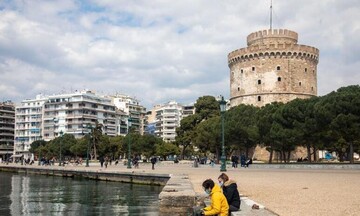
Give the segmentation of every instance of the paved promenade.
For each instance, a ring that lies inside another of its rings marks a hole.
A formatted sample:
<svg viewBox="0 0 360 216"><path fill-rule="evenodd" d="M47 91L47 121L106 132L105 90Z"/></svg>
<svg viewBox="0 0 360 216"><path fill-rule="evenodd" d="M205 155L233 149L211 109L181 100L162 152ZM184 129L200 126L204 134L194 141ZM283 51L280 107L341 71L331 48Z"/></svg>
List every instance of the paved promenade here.
<svg viewBox="0 0 360 216"><path fill-rule="evenodd" d="M226 173L233 179L237 180L240 193L249 198L249 205L253 201L275 213L281 215L339 215L359 215L360 209L360 201L359 197L360 191L360 170L332 170L310 169L269 169L241 168L234 169L228 166ZM65 167L54 166L48 168L59 169L95 170L99 172L104 171L144 173L175 174L184 174L188 175L197 193L203 193L201 184L205 179L210 178L216 181L221 172L218 164L213 167L206 165L201 165L197 168L192 167L192 163L185 163L175 164L168 162L162 162L155 165L155 170L152 170L150 164L140 164L139 169L128 169L123 164L108 166L108 169L100 168L99 164L90 164L90 167L68 165ZM255 210L253 215L257 215ZM36 164L31 166L38 167Z"/></svg>

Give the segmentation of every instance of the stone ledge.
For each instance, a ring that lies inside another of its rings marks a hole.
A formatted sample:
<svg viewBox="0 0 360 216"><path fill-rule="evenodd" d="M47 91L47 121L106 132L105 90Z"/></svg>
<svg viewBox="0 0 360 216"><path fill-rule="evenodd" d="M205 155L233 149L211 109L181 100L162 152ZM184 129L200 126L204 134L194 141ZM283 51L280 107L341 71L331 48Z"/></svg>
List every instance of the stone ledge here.
<svg viewBox="0 0 360 216"><path fill-rule="evenodd" d="M195 204L195 199L196 195L192 185L187 175L171 175L171 176L167 183L159 195L159 212L160 216L165 216L170 214L176 216L184 216L192 214L192 208Z"/></svg>

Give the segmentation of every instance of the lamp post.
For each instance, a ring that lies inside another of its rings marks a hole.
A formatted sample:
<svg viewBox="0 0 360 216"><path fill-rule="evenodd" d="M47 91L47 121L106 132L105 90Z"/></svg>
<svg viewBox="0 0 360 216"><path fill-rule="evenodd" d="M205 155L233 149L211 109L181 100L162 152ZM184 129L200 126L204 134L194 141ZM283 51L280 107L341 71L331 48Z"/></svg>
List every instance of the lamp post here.
<svg viewBox="0 0 360 216"><path fill-rule="evenodd" d="M221 96L221 100L219 101L220 105L221 117L222 137L222 149L221 162L221 166L220 171L222 172L226 172L226 162L225 149L224 142L225 144L224 135L224 114L226 110L226 101L225 101L223 96Z"/></svg>
<svg viewBox="0 0 360 216"><path fill-rule="evenodd" d="M8 151L9 143L7 141L7 150L5 160L6 158L6 164L8 164Z"/></svg>
<svg viewBox="0 0 360 216"><path fill-rule="evenodd" d="M87 147L86 162L86 167L89 167L89 150L91 143L91 135L92 129L93 129L91 124L85 124L82 126L88 129L89 129L89 133L88 136L89 134L89 139Z"/></svg>
<svg viewBox="0 0 360 216"><path fill-rule="evenodd" d="M23 159L24 155L23 154L25 145L23 140L22 143L22 154L21 161L21 165L23 165L23 163L24 157Z"/></svg>
<svg viewBox="0 0 360 216"><path fill-rule="evenodd" d="M41 148L39 151L38 164L39 167L41 164ZM40 142L42 140L42 136L38 137L40 138ZM41 143L40 143L39 147L41 147Z"/></svg>
<svg viewBox="0 0 360 216"><path fill-rule="evenodd" d="M131 121L131 117L129 117L128 120L128 159L127 168L129 169L133 168L131 166L131 139L130 135Z"/></svg>
<svg viewBox="0 0 360 216"><path fill-rule="evenodd" d="M60 131L60 151L59 166L63 165L62 164L62 141L63 131Z"/></svg>

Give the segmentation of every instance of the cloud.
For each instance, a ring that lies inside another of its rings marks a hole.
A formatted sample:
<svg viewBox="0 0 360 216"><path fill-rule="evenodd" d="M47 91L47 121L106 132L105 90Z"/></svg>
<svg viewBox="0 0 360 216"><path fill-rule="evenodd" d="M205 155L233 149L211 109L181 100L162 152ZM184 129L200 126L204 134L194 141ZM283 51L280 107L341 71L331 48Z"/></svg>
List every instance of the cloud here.
<svg viewBox="0 0 360 216"><path fill-rule="evenodd" d="M173 99L181 103L195 102L198 97L205 95L223 95L228 99L230 94L229 69L227 65L227 53L246 46L246 36L252 32L269 28L269 2L260 0L251 1L239 0L197 0L170 1L158 0L149 1L145 0L128 1L124 0L101 0L81 1L69 0L47 1L20 1L4 1L0 3L0 83L1 97L18 102L26 98L34 98L37 93L50 94L86 88L106 93L122 92L138 98L147 108ZM341 87L351 84L359 84L359 69L360 4L357 0L335 1L287 0L289 1L274 1L273 28L288 28L299 33L299 43L320 48L320 61L318 67L318 91L320 96Z"/></svg>

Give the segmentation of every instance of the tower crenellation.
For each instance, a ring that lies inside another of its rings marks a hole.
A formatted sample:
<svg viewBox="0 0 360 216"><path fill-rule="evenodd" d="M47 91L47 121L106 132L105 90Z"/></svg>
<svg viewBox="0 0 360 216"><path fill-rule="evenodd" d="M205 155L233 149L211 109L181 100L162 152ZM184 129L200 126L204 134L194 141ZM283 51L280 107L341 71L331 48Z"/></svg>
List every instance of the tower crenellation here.
<svg viewBox="0 0 360 216"><path fill-rule="evenodd" d="M267 44L272 43L276 41L287 43L296 44L298 40L298 34L295 32L290 30L284 29L267 29L269 30L264 30L255 32L248 35L247 40L247 45L250 46L254 44Z"/></svg>
<svg viewBox="0 0 360 216"><path fill-rule="evenodd" d="M317 95L317 66L319 59L319 51L317 48L305 45L297 44L298 38L298 34L293 31L285 29L271 29L254 32L248 35L247 40L248 47L235 50L228 54L228 63L230 70L230 96L231 94L230 102L232 107L241 104L250 104L260 106L276 101L283 102L287 102L296 98L308 98Z"/></svg>

